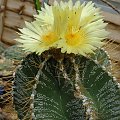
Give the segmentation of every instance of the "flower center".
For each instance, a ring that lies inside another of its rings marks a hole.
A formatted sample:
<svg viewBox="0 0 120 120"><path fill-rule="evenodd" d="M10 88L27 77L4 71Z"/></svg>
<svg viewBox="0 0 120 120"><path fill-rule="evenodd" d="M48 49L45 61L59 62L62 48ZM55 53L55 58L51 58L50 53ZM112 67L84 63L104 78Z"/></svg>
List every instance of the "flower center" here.
<svg viewBox="0 0 120 120"><path fill-rule="evenodd" d="M65 35L66 43L71 46L75 46L80 44L81 43L83 38L82 37L84 36L80 36L82 35L78 32L74 33L68 33Z"/></svg>
<svg viewBox="0 0 120 120"><path fill-rule="evenodd" d="M76 46L82 44L86 41L86 35L84 31L82 30L76 31L78 32L72 32L71 30L67 30L69 31L65 34L66 43L71 46Z"/></svg>
<svg viewBox="0 0 120 120"><path fill-rule="evenodd" d="M57 41L57 37L58 38L56 34L54 32L50 32L42 36L42 38L44 42L46 45L50 45Z"/></svg>

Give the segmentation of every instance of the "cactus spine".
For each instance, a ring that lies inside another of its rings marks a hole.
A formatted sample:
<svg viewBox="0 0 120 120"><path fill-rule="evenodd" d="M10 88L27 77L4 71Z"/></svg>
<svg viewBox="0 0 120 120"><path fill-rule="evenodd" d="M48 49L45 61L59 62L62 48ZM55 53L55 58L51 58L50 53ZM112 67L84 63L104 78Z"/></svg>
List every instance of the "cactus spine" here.
<svg viewBox="0 0 120 120"><path fill-rule="evenodd" d="M107 71L102 68L104 62L105 66L104 64L105 68L109 62L104 61L100 64L96 64L95 60L92 58L86 58L82 56L76 56L72 54L68 55L59 53L59 50L52 50L44 53L40 56L34 53L27 56L18 69L15 76L14 101L15 107L18 112L19 119L24 120L28 120L33 119L38 120L42 119L59 120L82 120L91 119L95 120L97 119L104 120L115 119L115 120L119 119L120 113L119 111L117 111L120 107L120 101L119 103L120 95L118 86L111 75L109 75ZM104 51L101 52L105 55ZM107 58L107 53L106 56Z"/></svg>

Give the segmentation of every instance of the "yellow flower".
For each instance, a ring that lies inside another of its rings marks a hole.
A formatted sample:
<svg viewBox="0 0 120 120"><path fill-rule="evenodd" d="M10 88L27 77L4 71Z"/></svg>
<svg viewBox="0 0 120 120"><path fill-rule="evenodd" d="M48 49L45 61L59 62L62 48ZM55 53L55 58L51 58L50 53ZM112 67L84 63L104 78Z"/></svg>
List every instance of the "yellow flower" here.
<svg viewBox="0 0 120 120"><path fill-rule="evenodd" d="M68 3L68 5L66 2L64 8L64 12L67 12L67 22L63 28L64 32L65 30L64 34L61 39L58 43L58 48L61 48L61 52L64 53L66 53L65 52L69 54L69 53L80 54L85 56L90 53L93 53L95 49L102 46L103 44L103 40L107 37L108 33L105 29L106 23L103 22L103 18L102 17L99 13L99 9L98 9L94 7L94 3L90 2L89 1L86 5L85 3L81 4L80 3L79 1L75 3L75 5L74 6L71 0ZM62 4L64 4L64 3L61 3L59 7L62 7Z"/></svg>
<svg viewBox="0 0 120 120"><path fill-rule="evenodd" d="M59 38L58 34L54 28L54 19L52 9L52 7L46 4L45 3L45 8L42 8L42 11L38 11L39 13L38 15L34 15L34 16L36 20L30 23L29 22L25 22L26 27L22 29L19 29L21 33L20 34L20 38L16 39L18 42L23 43L19 46L23 47L24 50L32 52L36 52L36 53L40 54L45 51L50 49L51 48L56 46L57 44L55 43L59 40L58 36Z"/></svg>
<svg viewBox="0 0 120 120"><path fill-rule="evenodd" d="M39 11L39 15L35 15L35 21L30 23L26 22L26 28L20 29L21 33L20 38L16 40L23 44L21 45L25 50L33 52L40 54L43 52L52 48L60 48L62 53L66 53L70 54L71 53L84 55L85 56L90 53L93 53L95 49L102 46L103 45L103 41L107 36L108 33L105 30L106 23L103 22L103 18L102 17L99 13L99 9L95 8L93 3L89 1L86 5L85 3L82 4L78 1L73 4L72 0L69 0L69 2L62 2L58 3L55 1L53 6L49 6L45 3L45 8L42 8L42 11Z"/></svg>
<svg viewBox="0 0 120 120"><path fill-rule="evenodd" d="M38 13L40 14L34 15L34 16L37 21L39 21L38 24L42 26L49 25L53 25L54 21L53 13L52 10L52 6L50 6L45 3L45 5L44 3L45 8L41 8L42 11L39 11L38 9Z"/></svg>
<svg viewBox="0 0 120 120"><path fill-rule="evenodd" d="M22 34L20 34L20 38L15 40L19 41L19 42L23 44L21 45L20 46L24 48L24 50L38 53L39 54L40 54L45 51L48 50L53 47L56 47L58 39L60 39L57 37L59 37L56 32L53 28L52 26L45 26L43 27L39 26L39 25L38 21L35 21L31 23L26 22L26 28L20 29L20 30Z"/></svg>

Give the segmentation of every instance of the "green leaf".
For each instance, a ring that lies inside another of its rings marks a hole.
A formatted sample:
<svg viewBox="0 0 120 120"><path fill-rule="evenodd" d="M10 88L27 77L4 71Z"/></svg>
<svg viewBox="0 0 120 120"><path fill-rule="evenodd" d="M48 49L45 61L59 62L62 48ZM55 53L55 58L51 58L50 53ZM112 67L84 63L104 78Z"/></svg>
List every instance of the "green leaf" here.
<svg viewBox="0 0 120 120"><path fill-rule="evenodd" d="M36 10L41 10L41 4L39 0L34 0L34 2Z"/></svg>
<svg viewBox="0 0 120 120"><path fill-rule="evenodd" d="M15 108L17 110L19 119L30 120L32 111L31 110L30 105L32 102L31 96L33 89L33 87L36 82L35 78L37 73L40 68L40 64L44 59L40 57L34 53L29 55L24 59L24 60L19 68L17 69L14 80L14 85L15 87L13 91L14 92L13 96Z"/></svg>
<svg viewBox="0 0 120 120"><path fill-rule="evenodd" d="M35 93L36 93L35 97L34 106L35 107L34 112L35 116L35 120L85 120L85 109L83 105L82 106L82 101L80 98L76 98L74 95L75 89L74 90L74 85L72 81L69 81L64 78L63 74L60 70L59 67L60 67L58 63L53 59L51 58L50 60L46 62L45 66L43 67L42 71L39 71L39 82ZM65 63L63 64L68 64L67 61L68 60L64 60Z"/></svg>
<svg viewBox="0 0 120 120"><path fill-rule="evenodd" d="M116 83L111 75L110 75L100 67L102 66L97 64L94 61L87 59L84 57L77 57L76 60L76 64L80 65L79 66L80 82L81 80L82 84L87 92L86 96L90 97L91 101L92 99L93 104L96 108L97 110L97 114L98 120L119 120L120 118L120 89L118 88L117 81ZM87 95L89 94L90 96Z"/></svg>

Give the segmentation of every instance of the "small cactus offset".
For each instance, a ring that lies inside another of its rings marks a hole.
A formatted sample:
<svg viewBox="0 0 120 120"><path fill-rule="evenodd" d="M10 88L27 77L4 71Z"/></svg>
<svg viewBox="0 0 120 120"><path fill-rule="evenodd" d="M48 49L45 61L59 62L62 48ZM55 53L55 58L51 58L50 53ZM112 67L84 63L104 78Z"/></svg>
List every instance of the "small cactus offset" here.
<svg viewBox="0 0 120 120"><path fill-rule="evenodd" d="M106 37L108 33L105 30L106 23L104 23L102 17L100 16L97 8L94 8L94 4L90 2L86 4L81 4L78 0L74 5L71 0L67 2L60 2L60 4L56 2L51 6L44 4L45 8L41 8L41 11L38 11L39 15L35 15L35 20L31 23L26 22L26 28L20 29L21 33L20 38L16 40L19 41L24 50L33 52L24 58L21 64L16 71L14 78L13 98L16 111L17 111L19 120L119 120L120 118L120 86L116 79L112 76L111 71L111 64L110 59L106 51L100 48L104 43L103 41ZM73 19L75 16L75 20ZM88 12L89 10L90 14Z"/></svg>
<svg viewBox="0 0 120 120"><path fill-rule="evenodd" d="M13 102L12 93L11 95L13 88L12 90L13 82L13 74L15 70L17 65L19 65L21 60L25 55L25 54L21 48L17 47L17 45L15 45L11 47L5 47L4 44L1 43L1 48L2 48L0 59L0 107L2 108L6 106L11 105ZM8 108L6 111L8 112ZM2 119L1 116L0 119ZM10 107L9 108L10 110Z"/></svg>
<svg viewBox="0 0 120 120"><path fill-rule="evenodd" d="M3 49L5 50L3 50L1 55L0 58L0 70L1 76L6 76L11 75L12 77L12 74L14 71L17 65L19 65L20 61L25 57L25 53L21 48L16 45L6 48Z"/></svg>
<svg viewBox="0 0 120 120"><path fill-rule="evenodd" d="M6 49L5 50L3 53L3 55L6 59L17 60L19 61L23 59L25 55L25 52L21 49L23 48L18 47L18 45L13 45L15 46L12 46Z"/></svg>

